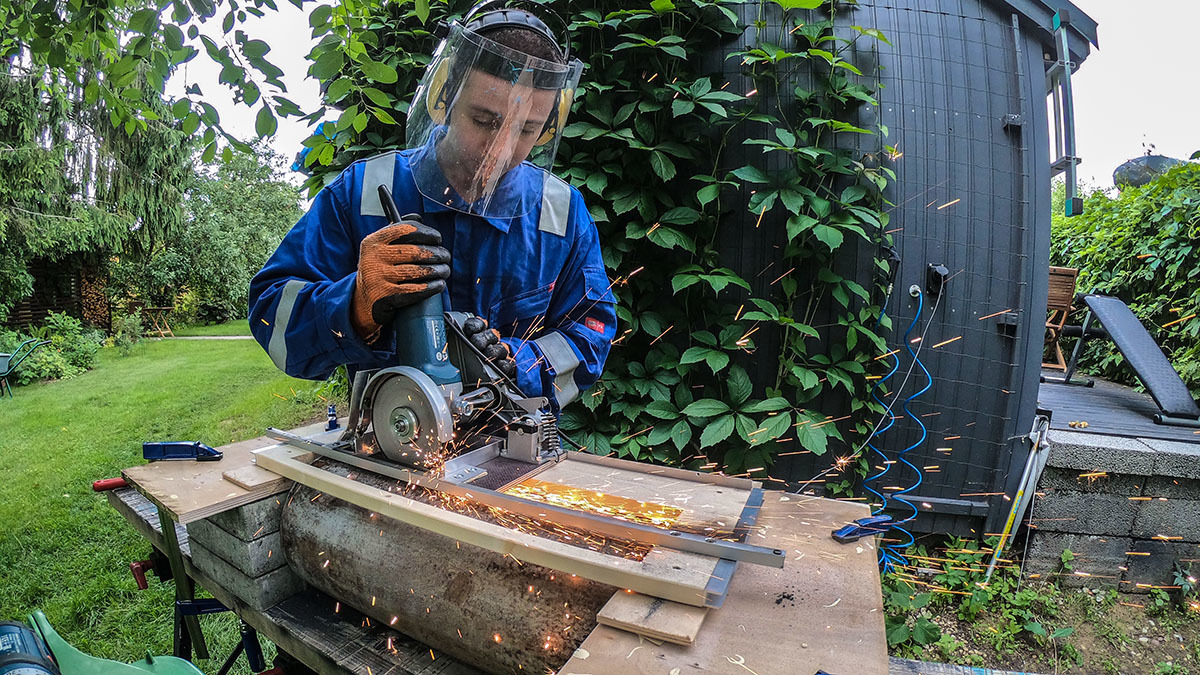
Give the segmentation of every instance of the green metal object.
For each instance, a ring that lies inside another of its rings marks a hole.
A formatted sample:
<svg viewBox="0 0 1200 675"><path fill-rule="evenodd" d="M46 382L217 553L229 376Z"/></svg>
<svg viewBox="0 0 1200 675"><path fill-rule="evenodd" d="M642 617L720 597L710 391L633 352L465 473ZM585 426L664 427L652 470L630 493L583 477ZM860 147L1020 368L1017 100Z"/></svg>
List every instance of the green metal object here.
<svg viewBox="0 0 1200 675"><path fill-rule="evenodd" d="M144 659L128 664L94 657L77 650L63 639L50 625L43 613L38 609L28 619L29 624L38 633L52 654L62 675L145 675L149 673L156 675L202 675L201 671L188 661L170 656L152 656L148 652Z"/></svg>
<svg viewBox="0 0 1200 675"><path fill-rule="evenodd" d="M39 341L34 338L21 343L13 353L0 353L0 397L7 387L9 397L12 398L12 389L7 378L14 373L21 362L40 347L51 343L47 341Z"/></svg>

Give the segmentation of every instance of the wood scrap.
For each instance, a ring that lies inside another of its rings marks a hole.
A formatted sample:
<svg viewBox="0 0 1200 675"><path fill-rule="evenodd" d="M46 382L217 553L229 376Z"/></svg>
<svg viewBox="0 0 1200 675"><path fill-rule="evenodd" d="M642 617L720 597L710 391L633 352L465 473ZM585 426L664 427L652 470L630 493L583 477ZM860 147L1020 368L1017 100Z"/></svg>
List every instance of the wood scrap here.
<svg viewBox="0 0 1200 675"><path fill-rule="evenodd" d="M621 629L650 638L688 646L694 642L708 612L708 608L685 605L642 594L618 590L596 616L600 624Z"/></svg>

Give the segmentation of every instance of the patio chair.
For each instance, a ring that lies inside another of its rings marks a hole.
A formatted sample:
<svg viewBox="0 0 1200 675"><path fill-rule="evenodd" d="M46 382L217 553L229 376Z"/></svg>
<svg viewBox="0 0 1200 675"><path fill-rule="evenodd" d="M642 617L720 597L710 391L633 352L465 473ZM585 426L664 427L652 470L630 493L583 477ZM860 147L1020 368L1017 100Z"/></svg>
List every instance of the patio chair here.
<svg viewBox="0 0 1200 675"><path fill-rule="evenodd" d="M1042 367L1053 368L1066 372L1067 362L1060 344L1065 323L1072 309L1072 303L1075 295L1078 269L1072 268L1050 266L1049 271L1049 280L1047 304L1048 316L1046 323L1045 344L1053 347L1055 361L1049 363L1043 362Z"/></svg>
<svg viewBox="0 0 1200 675"><path fill-rule="evenodd" d="M39 347L50 344L50 341L39 341L34 338L21 343L13 353L0 353L0 398L2 398L5 388L7 388L10 400L13 396L11 386L8 381L8 377L14 374L21 362L31 354Z"/></svg>

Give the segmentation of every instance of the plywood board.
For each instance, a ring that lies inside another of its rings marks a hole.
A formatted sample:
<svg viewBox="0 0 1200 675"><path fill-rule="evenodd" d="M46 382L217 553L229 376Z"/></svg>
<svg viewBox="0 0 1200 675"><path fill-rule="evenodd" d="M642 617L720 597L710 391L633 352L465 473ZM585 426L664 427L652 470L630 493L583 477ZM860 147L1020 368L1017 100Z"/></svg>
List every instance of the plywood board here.
<svg viewBox="0 0 1200 675"><path fill-rule="evenodd" d="M291 481L255 465L249 465L226 471L222 474L225 479L246 490L264 489L281 490L288 485ZM263 487L273 483L280 484L269 488Z"/></svg>
<svg viewBox="0 0 1200 675"><path fill-rule="evenodd" d="M749 541L787 549L789 557L784 569L740 564L722 608L711 610L692 645L657 644L629 632L603 625L597 627L560 671L560 675L592 675L615 672L625 675L649 675L701 673L780 675L818 672L886 675L888 666L880 584L873 541L865 539L853 544L839 544L830 537L831 530L870 512L862 505L767 491L757 528Z"/></svg>
<svg viewBox="0 0 1200 675"><path fill-rule="evenodd" d="M614 464L604 465L570 459L575 453L569 453L568 458L537 474L536 480L560 484L607 494L626 499L665 506L680 511L672 527L705 534L731 532L735 529L751 493L750 489L705 483L664 473L658 474L644 466L633 468L623 468Z"/></svg>
<svg viewBox="0 0 1200 675"><path fill-rule="evenodd" d="M250 503L287 489L288 481L272 481L253 483L255 487L249 489L226 479L223 474L248 469L263 470L253 466L252 451L277 444L278 441L264 436L219 447L224 456L220 461L201 462L186 460L159 461L126 469L121 473L127 482L158 506L165 508L180 524L186 524L240 506ZM321 434L325 424L319 423L295 430L297 434L322 440L332 440L340 434L341 430Z"/></svg>
<svg viewBox="0 0 1200 675"><path fill-rule="evenodd" d="M499 526L345 478L304 463L312 454L284 446L276 446L256 451L256 460L260 466L327 494L397 520L442 534L450 538L503 554L508 554L519 560L615 586L691 605L704 606L706 599L706 591L718 562L716 558L662 548L654 548L640 561L605 554Z"/></svg>
<svg viewBox="0 0 1200 675"><path fill-rule="evenodd" d="M688 645L693 643L710 609L685 605L642 594L619 590L606 604L596 616L600 624L622 629L640 635L677 644Z"/></svg>

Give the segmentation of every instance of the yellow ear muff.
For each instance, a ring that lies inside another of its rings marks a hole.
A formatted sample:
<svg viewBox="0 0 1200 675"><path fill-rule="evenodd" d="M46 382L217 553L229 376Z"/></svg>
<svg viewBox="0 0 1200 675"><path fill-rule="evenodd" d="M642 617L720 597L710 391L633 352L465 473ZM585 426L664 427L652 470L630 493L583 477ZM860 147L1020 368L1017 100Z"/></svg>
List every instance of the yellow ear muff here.
<svg viewBox="0 0 1200 675"><path fill-rule="evenodd" d="M559 94L559 98L555 117L552 121L545 129L535 144L537 147L543 145L551 141L557 134L564 120L567 119L573 99L573 89L562 89Z"/></svg>
<svg viewBox="0 0 1200 675"><path fill-rule="evenodd" d="M447 104L443 96L443 92L448 78L450 67L450 58L444 58L438 65L430 80L425 102L429 117L435 125L441 125L445 123L447 112Z"/></svg>

